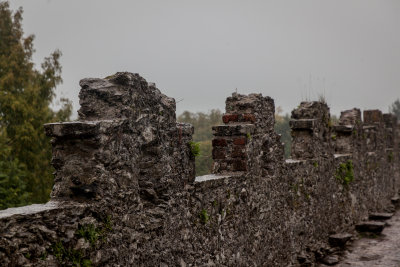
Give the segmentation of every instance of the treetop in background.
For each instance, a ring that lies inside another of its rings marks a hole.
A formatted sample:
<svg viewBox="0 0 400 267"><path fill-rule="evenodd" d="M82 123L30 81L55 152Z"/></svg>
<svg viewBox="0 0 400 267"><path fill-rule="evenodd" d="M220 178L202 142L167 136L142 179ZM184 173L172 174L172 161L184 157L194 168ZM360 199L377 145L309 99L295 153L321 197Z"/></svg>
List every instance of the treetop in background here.
<svg viewBox="0 0 400 267"><path fill-rule="evenodd" d="M52 169L50 165L51 149L49 139L44 135L43 124L48 122L68 120L71 114L72 108L69 99L61 99L62 105L61 109L56 112L49 108L55 96L55 87L62 82L61 75L61 66L59 62L61 52L57 50L43 60L40 70L35 69L32 57L34 50L33 44L34 36L30 35L25 37L22 28L22 7L14 12L10 11L8 2L0 2L0 133L0 149L8 153L2 153L0 160L0 193L2 197L0 208L4 208L13 205L22 205L32 202L44 202L48 200L53 182ZM5 204L7 197L2 194L13 194L13 203Z"/></svg>

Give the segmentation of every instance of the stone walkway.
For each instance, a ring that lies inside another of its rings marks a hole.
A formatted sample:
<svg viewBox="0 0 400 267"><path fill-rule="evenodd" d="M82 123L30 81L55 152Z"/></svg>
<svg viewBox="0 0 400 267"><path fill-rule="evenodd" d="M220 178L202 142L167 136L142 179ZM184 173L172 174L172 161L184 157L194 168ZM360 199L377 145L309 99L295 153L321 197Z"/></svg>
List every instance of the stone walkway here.
<svg viewBox="0 0 400 267"><path fill-rule="evenodd" d="M354 267L360 266L367 267L400 267L400 211L397 211L392 218L387 221L388 226L385 227L381 235L374 238L362 238L355 241L348 248L341 260L340 263L334 266L347 267L351 266Z"/></svg>

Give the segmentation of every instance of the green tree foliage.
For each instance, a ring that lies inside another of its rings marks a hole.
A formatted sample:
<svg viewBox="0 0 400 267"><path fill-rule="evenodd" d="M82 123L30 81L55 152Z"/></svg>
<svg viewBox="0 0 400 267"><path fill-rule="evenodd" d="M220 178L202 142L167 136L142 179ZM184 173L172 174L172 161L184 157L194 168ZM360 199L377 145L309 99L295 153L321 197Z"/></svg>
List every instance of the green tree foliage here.
<svg viewBox="0 0 400 267"><path fill-rule="evenodd" d="M193 125L195 131L193 137L193 141L198 143L200 148L200 154L196 158L196 175L198 176L207 174L211 172L212 164L212 146L211 141L213 137L212 132L212 126L218 125L222 123L222 112L216 109L214 109L207 113L200 112L194 113L188 111L184 111L177 119L180 123L181 122L189 123Z"/></svg>
<svg viewBox="0 0 400 267"><path fill-rule="evenodd" d="M213 137L212 132L212 126L218 125L222 124L222 113L218 109L214 109L207 113L200 112L194 113L187 111L183 112L177 119L178 121L192 124L194 127L194 131L193 140L199 144L200 148L200 155L196 157L196 175L198 176L208 174L211 172L212 164L212 143L211 141ZM285 145L285 156L289 158L290 154L291 139L289 123L290 118L288 114L284 116L277 114L275 116L276 121L275 126L275 131L282 136L281 140Z"/></svg>
<svg viewBox="0 0 400 267"><path fill-rule="evenodd" d="M62 108L56 112L49 108L55 96L55 88L61 81L61 67L59 61L61 53L57 50L44 60L39 71L35 68L31 58L34 51L33 44L34 36L30 35L24 38L21 24L22 18L22 8L14 12L10 11L8 2L0 2L0 137L4 151L8 151L8 157L2 157L2 167L0 171L2 177L9 175L7 179L4 178L0 186L4 192L12 193L12 184L18 184L21 192L21 204L32 202L44 202L48 200L53 182L52 169L50 165L51 153L50 139L45 136L43 128L44 123L69 119L72 110L70 100L61 98ZM19 170L11 173L10 165ZM31 197L25 199L26 193Z"/></svg>
<svg viewBox="0 0 400 267"><path fill-rule="evenodd" d="M400 119L400 101L398 98L396 101L392 103L392 104L389 108L389 112L395 114L399 121Z"/></svg>
<svg viewBox="0 0 400 267"><path fill-rule="evenodd" d="M0 135L0 209L4 209L10 206L19 206L23 205L27 203L30 195L26 190L26 185L24 179L26 176L26 169L24 165L19 163L18 160L13 158L11 152L11 148L8 144L10 140L7 137L4 131Z"/></svg>
<svg viewBox="0 0 400 267"><path fill-rule="evenodd" d="M275 128L274 126L276 133L277 133L281 135L281 142L283 142L284 143L285 157L288 158L290 157L291 149L291 130L289 125L290 117L287 113L283 116L276 112L275 117Z"/></svg>

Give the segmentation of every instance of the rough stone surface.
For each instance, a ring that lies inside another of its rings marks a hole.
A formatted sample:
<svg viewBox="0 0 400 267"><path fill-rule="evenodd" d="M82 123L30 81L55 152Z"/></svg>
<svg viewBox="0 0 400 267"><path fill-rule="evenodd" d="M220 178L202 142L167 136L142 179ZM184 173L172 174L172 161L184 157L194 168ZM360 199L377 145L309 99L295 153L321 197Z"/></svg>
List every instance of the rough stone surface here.
<svg viewBox="0 0 400 267"><path fill-rule="evenodd" d="M329 244L334 247L341 247L345 246L348 241L353 237L353 235L349 233L338 233L340 234L330 235L329 238Z"/></svg>
<svg viewBox="0 0 400 267"><path fill-rule="evenodd" d="M339 261L339 257L336 255L329 255L327 256L322 259L322 263L327 264L325 265L331 266L337 264Z"/></svg>
<svg viewBox="0 0 400 267"><path fill-rule="evenodd" d="M356 227L355 227L357 231L362 232L380 233L382 232L385 226L385 223L376 221L366 221L368 222L363 222L356 225Z"/></svg>
<svg viewBox="0 0 400 267"><path fill-rule="evenodd" d="M359 112L347 112L338 128L331 124L329 110L326 104L318 102L303 102L292 114L293 138L292 159L285 161L280 136L274 132L274 101L259 94L244 95L234 94L227 99L224 125L214 127L214 174L194 179L194 156L191 149L193 126L177 123L175 117L175 101L163 94L137 74L118 73L104 79L85 79L81 81L79 121L68 123L53 123L45 126L46 132L52 138L55 181L50 203L0 211L0 264L6 266L47 266L81 264L90 262L95 266L286 266L311 265L330 254L329 237L336 233L349 232L372 212L385 211L399 188L399 126L393 122L380 120L379 112L371 115L366 123L358 122ZM332 138L335 130L343 132L344 140Z"/></svg>
<svg viewBox="0 0 400 267"><path fill-rule="evenodd" d="M382 213L376 212L378 213L372 213L369 215L369 219L372 220L386 220L390 219L393 215L393 213Z"/></svg>
<svg viewBox="0 0 400 267"><path fill-rule="evenodd" d="M400 246L399 242L400 238L400 215L398 211L388 222L391 226L385 228L380 236L371 238L364 237L357 240L350 246L350 250L345 252L338 265L338 267L374 267L378 266L387 267L396 267L400 266Z"/></svg>

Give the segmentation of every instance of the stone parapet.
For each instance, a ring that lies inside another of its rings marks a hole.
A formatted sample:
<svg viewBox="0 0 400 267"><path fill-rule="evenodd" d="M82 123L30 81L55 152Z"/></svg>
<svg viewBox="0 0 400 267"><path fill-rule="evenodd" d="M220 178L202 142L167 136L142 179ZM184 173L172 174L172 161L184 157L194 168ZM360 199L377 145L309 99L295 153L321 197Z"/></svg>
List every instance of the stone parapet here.
<svg viewBox="0 0 400 267"><path fill-rule="evenodd" d="M221 120L225 124L213 127L212 153L214 161L214 174L198 177L194 173L196 148L192 141L193 125L175 121L175 102L137 74L118 73L103 79L83 79L81 83L79 119L74 122L45 124L45 132L52 138L55 181L50 202L0 211L0 266L241 266L313 266L330 251L329 236L349 232L372 212L394 211L390 201L400 188L400 126L392 116L376 110L364 111L364 123L359 109L343 110L337 125L332 124L327 104L319 102L302 102L292 113L291 125L293 141L292 158L285 161L280 136L274 132L274 101L259 94L242 95L234 94L226 99L226 112Z"/></svg>

